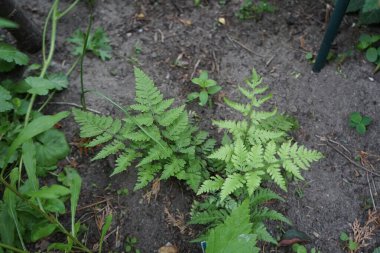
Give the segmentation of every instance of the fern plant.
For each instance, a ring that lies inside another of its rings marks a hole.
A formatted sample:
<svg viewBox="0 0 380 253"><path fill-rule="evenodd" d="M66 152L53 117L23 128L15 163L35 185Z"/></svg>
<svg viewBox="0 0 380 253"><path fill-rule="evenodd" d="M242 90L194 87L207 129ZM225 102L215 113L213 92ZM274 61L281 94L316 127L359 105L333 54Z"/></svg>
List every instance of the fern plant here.
<svg viewBox="0 0 380 253"><path fill-rule="evenodd" d="M138 177L135 190L142 188L159 175L161 179L167 179L173 177L183 180L196 192L202 181L208 176L206 156L212 152L215 144L215 140L208 138L208 132L200 131L191 124L189 117L183 106L170 108L175 99L165 99L161 93L155 86L152 80L139 69L135 67L134 71L136 84L136 92L135 103L125 110L127 116L121 120L110 117L96 115L92 113L79 110L73 110L75 119L81 126L81 138L93 138L87 147L102 146L101 150L92 160L102 159L112 155L117 155L116 164L112 175L121 173L135 163L138 171Z"/></svg>
<svg viewBox="0 0 380 253"><path fill-rule="evenodd" d="M284 199L269 189L259 188L249 199L249 205L250 221L252 224L253 230L257 240L269 242L277 245L276 241L267 230L264 223L266 221L280 221L288 224L292 223L284 215L263 205L268 202L275 200L284 201ZM199 202L195 201L192 206L191 213L191 219L189 224L197 224L206 225L210 228L217 226L223 222L239 205L239 201L233 199L228 196L226 201L221 201L212 195L207 198L205 202ZM199 240L205 240L204 236L200 236Z"/></svg>
<svg viewBox="0 0 380 253"><path fill-rule="evenodd" d="M246 81L247 87L239 87L240 92L250 101L246 104L233 101L226 98L225 101L228 106L242 114L243 120L234 120L214 121L213 123L220 128L225 129L232 137L232 141L224 145L210 155L209 158L222 161L224 165L224 170L220 173L215 175L204 181L197 194L219 192L221 202L233 194L243 191L250 196L259 188L263 181L268 180L272 180L282 189L286 191L286 173L298 179L303 179L301 171L309 168L311 162L319 160L322 156L318 151L310 150L291 141L287 136L288 131L295 125L290 118L278 113L276 109L272 111L262 111L258 110L267 100L271 98L271 94L264 95L268 88L267 86L262 86L262 78L253 69L251 79Z"/></svg>

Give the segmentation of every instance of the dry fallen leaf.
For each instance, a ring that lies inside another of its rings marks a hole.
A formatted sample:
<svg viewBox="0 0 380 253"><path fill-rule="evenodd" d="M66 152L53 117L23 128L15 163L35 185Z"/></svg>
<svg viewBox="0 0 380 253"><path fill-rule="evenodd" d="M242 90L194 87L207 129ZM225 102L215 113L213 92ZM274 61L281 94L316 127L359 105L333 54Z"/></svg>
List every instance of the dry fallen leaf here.
<svg viewBox="0 0 380 253"><path fill-rule="evenodd" d="M188 26L192 25L192 20L188 19L183 19L179 18L178 20L183 24Z"/></svg>
<svg viewBox="0 0 380 253"><path fill-rule="evenodd" d="M178 253L178 248L174 245L172 245L172 244L168 242L166 245L161 247L158 251L158 253Z"/></svg>

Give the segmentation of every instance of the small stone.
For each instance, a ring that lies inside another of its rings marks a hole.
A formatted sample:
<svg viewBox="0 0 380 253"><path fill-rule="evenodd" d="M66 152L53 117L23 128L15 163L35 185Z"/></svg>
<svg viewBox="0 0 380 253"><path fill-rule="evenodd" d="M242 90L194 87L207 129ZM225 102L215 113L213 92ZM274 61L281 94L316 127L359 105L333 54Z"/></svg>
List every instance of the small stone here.
<svg viewBox="0 0 380 253"><path fill-rule="evenodd" d="M154 51L151 55L152 58L156 58L157 57L157 53L155 52Z"/></svg>
<svg viewBox="0 0 380 253"><path fill-rule="evenodd" d="M290 108L289 108L292 113L296 113L298 110L296 106L295 105L291 105Z"/></svg>

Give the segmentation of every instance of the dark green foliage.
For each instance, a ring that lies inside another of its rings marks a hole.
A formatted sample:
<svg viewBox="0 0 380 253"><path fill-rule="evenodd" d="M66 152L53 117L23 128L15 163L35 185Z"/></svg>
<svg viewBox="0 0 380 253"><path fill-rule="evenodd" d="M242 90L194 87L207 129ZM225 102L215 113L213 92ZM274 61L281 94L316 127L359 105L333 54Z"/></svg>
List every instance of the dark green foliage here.
<svg viewBox="0 0 380 253"><path fill-rule="evenodd" d="M349 4L347 12L358 12L359 10L359 22L362 24L371 24L380 23L380 5L378 1L379 0L351 0Z"/></svg>
<svg viewBox="0 0 380 253"><path fill-rule="evenodd" d="M372 118L368 116L364 116L362 115L358 112L354 112L349 115L349 126L353 128L355 128L358 133L363 135L366 133L367 127L368 126L372 123Z"/></svg>
<svg viewBox="0 0 380 253"><path fill-rule="evenodd" d="M138 170L138 181L134 189L139 189L145 186L157 176L163 179L174 177L185 181L193 190L197 190L200 184L207 175L207 164L205 156L212 151L215 141L208 139L208 132L200 131L191 125L188 115L183 106L172 108L174 99L164 99L162 94L155 86L152 80L139 69L135 67L136 91L135 104L130 106L131 114L120 120L85 112L78 110L74 110L75 119L81 126L81 138L94 138L87 146L92 147L99 145L104 145L101 151L92 160L102 159L111 155L117 155L116 166L112 175L123 172L135 162Z"/></svg>

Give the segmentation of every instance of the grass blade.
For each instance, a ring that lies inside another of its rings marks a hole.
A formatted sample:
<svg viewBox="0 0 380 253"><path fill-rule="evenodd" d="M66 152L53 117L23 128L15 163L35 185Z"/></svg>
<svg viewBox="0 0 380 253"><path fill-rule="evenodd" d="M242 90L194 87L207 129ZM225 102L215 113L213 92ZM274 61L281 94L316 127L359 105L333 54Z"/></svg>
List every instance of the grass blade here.
<svg viewBox="0 0 380 253"><path fill-rule="evenodd" d="M107 232L108 231L112 221L112 214L110 214L106 217L105 222L102 228L100 241L99 242L99 253L103 252L102 251L102 247L105 236Z"/></svg>

